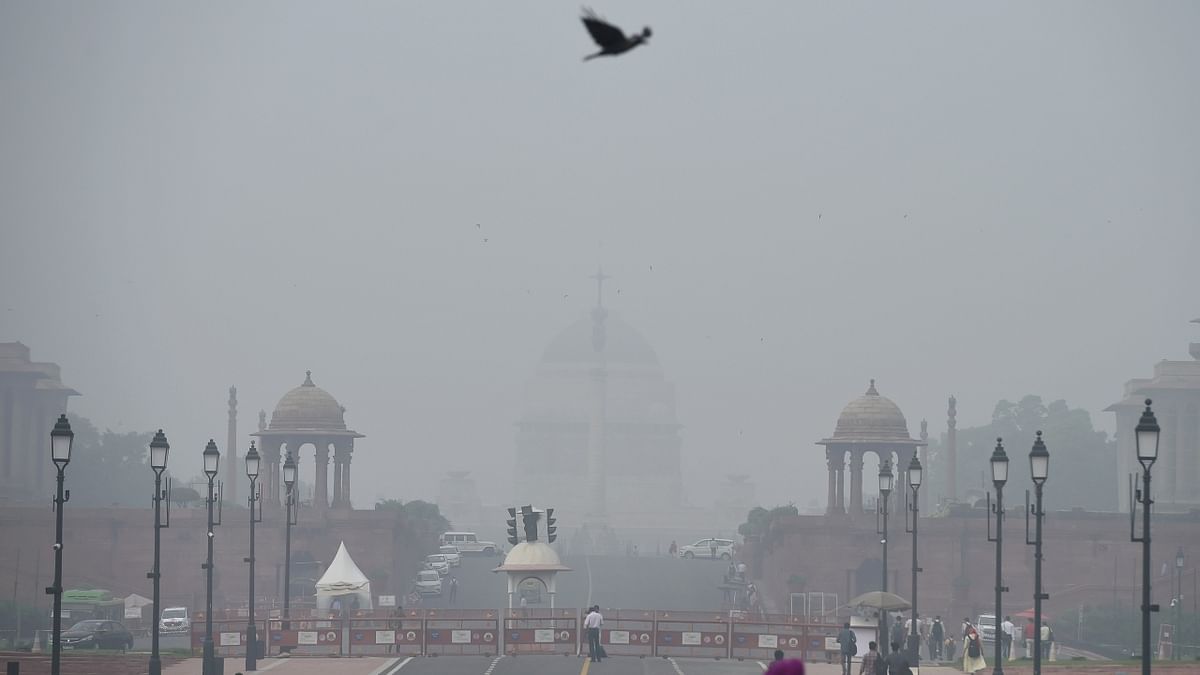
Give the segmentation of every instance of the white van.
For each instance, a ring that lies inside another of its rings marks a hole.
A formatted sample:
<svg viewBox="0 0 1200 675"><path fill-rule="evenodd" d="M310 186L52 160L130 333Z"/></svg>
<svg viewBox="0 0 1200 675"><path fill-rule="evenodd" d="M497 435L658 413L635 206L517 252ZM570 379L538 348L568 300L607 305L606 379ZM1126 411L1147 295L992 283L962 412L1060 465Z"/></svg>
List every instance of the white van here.
<svg viewBox="0 0 1200 675"><path fill-rule="evenodd" d="M480 554L491 556L497 554L498 548L494 542L479 540L474 532L446 532L441 535L439 542L441 546L453 546L457 548L460 554Z"/></svg>

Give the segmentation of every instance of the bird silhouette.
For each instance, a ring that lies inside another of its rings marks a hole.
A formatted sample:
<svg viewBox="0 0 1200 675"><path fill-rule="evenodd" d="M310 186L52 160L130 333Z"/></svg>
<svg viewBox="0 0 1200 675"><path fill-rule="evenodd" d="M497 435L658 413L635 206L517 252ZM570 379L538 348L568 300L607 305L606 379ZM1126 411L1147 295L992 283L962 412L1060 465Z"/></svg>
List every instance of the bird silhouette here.
<svg viewBox="0 0 1200 675"><path fill-rule="evenodd" d="M628 36L619 28L609 23L590 9L584 8L581 20L595 43L601 48L599 52L584 57L584 61L601 56L615 56L626 52L646 42L652 36L652 31L648 26L643 28L642 32Z"/></svg>

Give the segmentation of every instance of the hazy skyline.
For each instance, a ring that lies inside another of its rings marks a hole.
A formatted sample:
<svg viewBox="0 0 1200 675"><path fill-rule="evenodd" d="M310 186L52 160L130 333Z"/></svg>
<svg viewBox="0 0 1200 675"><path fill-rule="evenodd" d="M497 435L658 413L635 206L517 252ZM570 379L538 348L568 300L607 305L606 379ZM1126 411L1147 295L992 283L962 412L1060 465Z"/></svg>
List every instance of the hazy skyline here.
<svg viewBox="0 0 1200 675"><path fill-rule="evenodd" d="M592 305L596 265L614 276L607 302L650 341L677 393L687 498L705 506L724 473L749 473L764 504L824 501L826 463L815 441L831 433L839 411L873 379L903 409L914 436L923 417L940 434L949 393L959 397L959 427L986 423L997 399L1036 394L1088 410L1099 428L1114 427L1104 408L1162 358L1187 359L1186 343L1200 340L1197 257L1200 246L1200 93L1195 86L1200 7L1189 3L863 4L612 2L594 8L627 30L652 26L651 43L619 58L580 63L594 49L572 6L558 3L0 3L0 284L0 341L21 340L82 393L70 410L118 430L166 429L176 475L192 475L208 437L224 448L227 388L239 387L241 437L308 371L346 407L347 424L367 436L355 445L354 500L365 508L377 497L432 498L444 471L472 467L486 501L508 500L521 392L547 342Z"/></svg>

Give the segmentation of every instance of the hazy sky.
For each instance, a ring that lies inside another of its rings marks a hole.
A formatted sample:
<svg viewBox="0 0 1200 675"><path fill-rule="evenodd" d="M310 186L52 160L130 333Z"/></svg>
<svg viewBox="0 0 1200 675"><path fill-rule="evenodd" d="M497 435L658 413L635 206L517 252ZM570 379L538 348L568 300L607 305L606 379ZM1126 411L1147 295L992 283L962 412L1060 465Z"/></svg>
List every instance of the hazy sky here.
<svg viewBox="0 0 1200 675"><path fill-rule="evenodd" d="M177 474L191 475L209 436L225 448L225 390L239 386L244 435L307 370L347 408L347 423L364 434L355 453L354 499L433 497L442 471L472 465L488 500L508 499L521 392L549 338L587 311L597 263L615 276L610 305L648 337L677 388L689 498L703 506L723 472L750 473L764 503L824 501L824 458L814 441L831 433L838 411L872 379L904 409L914 435L923 416L942 429L947 394L957 394L962 427L988 421L995 400L1035 393L1085 408L1107 429L1113 421L1101 410L1161 358L1186 358L1200 283L1199 5L1193 2L1054 2L996 3L604 2L595 8L628 30L652 26L652 43L617 59L580 62L593 48L571 3L549 2L0 2L0 338L30 344L36 359L61 363L65 382L83 392L71 409L115 429L166 429Z"/></svg>

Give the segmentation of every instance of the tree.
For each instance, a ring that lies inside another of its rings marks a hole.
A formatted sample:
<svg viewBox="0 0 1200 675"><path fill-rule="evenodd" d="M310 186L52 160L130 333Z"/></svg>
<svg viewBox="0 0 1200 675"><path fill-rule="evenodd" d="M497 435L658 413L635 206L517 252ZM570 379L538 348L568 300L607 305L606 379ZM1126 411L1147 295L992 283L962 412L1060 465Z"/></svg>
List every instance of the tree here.
<svg viewBox="0 0 1200 675"><path fill-rule="evenodd" d="M89 419L79 416L71 416L71 426L75 435L72 452L72 461L67 470L74 479L70 480L72 503L94 506L138 506L148 504L153 494L153 473L149 466L148 445L153 436L153 432L115 432L111 430L100 431Z"/></svg>
<svg viewBox="0 0 1200 675"><path fill-rule="evenodd" d="M384 499L376 503L375 509L381 511L395 511L402 515L414 529L419 536L436 535L451 529L451 523L441 514L438 505L422 500L413 500L406 502L396 499Z"/></svg>
<svg viewBox="0 0 1200 675"><path fill-rule="evenodd" d="M744 537L751 536L761 536L766 534L774 522L782 517L799 515L796 505L790 504L782 506L777 506L769 510L762 507L755 507L748 512L746 521L738 526L738 534Z"/></svg>
<svg viewBox="0 0 1200 675"><path fill-rule="evenodd" d="M1044 404L1040 396L1026 395L1015 403L1003 399L995 405L990 423L983 426L959 429L957 442L958 473L956 478L960 495L977 486L981 492L992 488L989 459L999 436L1002 440L1010 461L1009 481L1006 487L1006 501L1010 504L1022 498L1021 491L1032 488L1027 457L1038 430L1043 431L1043 438L1051 455L1050 472L1045 494L1047 507L1064 509L1078 507L1093 510L1112 510L1117 507L1116 480L1116 444L1105 432L1094 429L1089 414L1083 409L1071 409L1063 399ZM945 434L932 451L939 460L945 448ZM933 471L945 466L939 461Z"/></svg>

